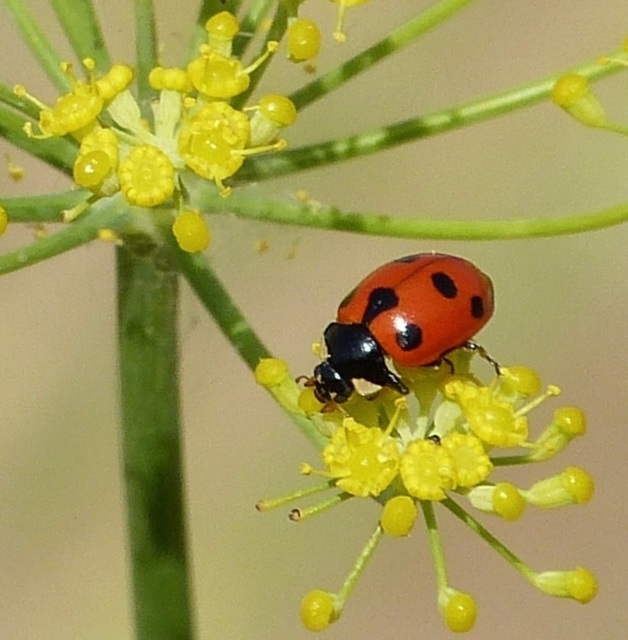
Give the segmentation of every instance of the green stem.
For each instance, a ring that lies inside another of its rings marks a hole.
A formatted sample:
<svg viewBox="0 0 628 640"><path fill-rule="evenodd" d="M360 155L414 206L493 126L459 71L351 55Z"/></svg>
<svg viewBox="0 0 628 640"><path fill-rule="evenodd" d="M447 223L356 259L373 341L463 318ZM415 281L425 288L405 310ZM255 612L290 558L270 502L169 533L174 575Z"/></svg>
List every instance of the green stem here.
<svg viewBox="0 0 628 640"><path fill-rule="evenodd" d="M260 199L255 193L237 189L229 198L228 212L242 218L301 227L308 227L386 237L461 240L517 239L575 234L614 226L628 221L628 203L586 213L560 217L544 217L524 219L484 220L449 220L437 215L428 215L417 212L414 218L400 217L390 214L346 212L338 208L314 202L303 203ZM208 189L202 190L195 187L191 191L192 205L206 212L224 211L224 200Z"/></svg>
<svg viewBox="0 0 628 640"><path fill-rule="evenodd" d="M383 530L379 523L361 551L351 571L338 592L336 601L339 611L342 611L351 593L357 584L358 580L383 536Z"/></svg>
<svg viewBox="0 0 628 640"><path fill-rule="evenodd" d="M427 500L421 500L420 503L423 513L426 525L435 568L437 576L437 582L440 589L447 586L447 580L446 567L444 553L441 539L432 502Z"/></svg>
<svg viewBox="0 0 628 640"><path fill-rule="evenodd" d="M501 556L527 579L529 580L532 572L528 566L514 554L511 550L492 534L477 520L464 509L450 498L446 498L440 503L482 538Z"/></svg>
<svg viewBox="0 0 628 640"><path fill-rule="evenodd" d="M27 153L42 160L48 164L59 169L68 175L72 175L72 169L77 151L77 143L68 138L55 138L39 139L29 138L23 131L24 124L31 121L22 117L10 109L0 105L0 137L6 140Z"/></svg>
<svg viewBox="0 0 628 640"><path fill-rule="evenodd" d="M260 359L270 357L270 352L250 326L246 318L235 304L222 284L216 276L202 252L192 254L178 250L176 252L178 264L182 274L186 279L202 303L210 313L223 333L250 369L254 370Z"/></svg>
<svg viewBox="0 0 628 640"><path fill-rule="evenodd" d="M490 457L490 460L494 467L505 466L511 466L523 464L528 464L536 461L529 458L529 454L524 454L522 455L506 456L502 456Z"/></svg>
<svg viewBox="0 0 628 640"><path fill-rule="evenodd" d="M271 155L251 157L238 173L238 180L259 181L290 174L303 170L320 167L362 156L368 155L406 143L465 127L507 114L547 99L556 80L562 72L513 89L422 116L381 127L356 135L297 148ZM596 60L574 68L570 72L578 73L591 80L601 78L624 69L623 65L615 61L601 66ZM614 52L609 57L624 61L628 60L626 53Z"/></svg>
<svg viewBox="0 0 628 640"><path fill-rule="evenodd" d="M4 207L7 212L10 222L37 224L42 223L57 223L61 221L63 211L68 210L80 203L87 200L90 194L84 190L79 190L35 196L26 196L0 199L0 205Z"/></svg>
<svg viewBox="0 0 628 640"><path fill-rule="evenodd" d="M55 256L94 240L98 235L99 230L122 228L128 220L127 216L120 208L120 197L98 202L87 211L81 214L78 219L64 227L61 231L45 236L29 245L8 253L0 255L0 274L9 273Z"/></svg>
<svg viewBox="0 0 628 640"><path fill-rule="evenodd" d="M139 97L145 107L147 102L157 94L149 84L148 76L150 72L156 65L158 54L157 38L153 0L133 0L135 25L136 57L136 81Z"/></svg>
<svg viewBox="0 0 628 640"><path fill-rule="evenodd" d="M177 274L172 270L160 271L151 258L138 257L123 247L117 250L118 308L121 400L122 404L122 451L137 640L190 640L194 638L187 552L179 412L177 317Z"/></svg>
<svg viewBox="0 0 628 640"><path fill-rule="evenodd" d="M36 120L39 116L40 112L40 108L26 98L16 96L13 89L4 84L0 83L0 103L4 104L15 109L24 115Z"/></svg>
<svg viewBox="0 0 628 640"><path fill-rule="evenodd" d="M254 371L261 358L270 357L270 352L257 335L213 271L204 255L200 253L190 254L173 247L173 251L180 271L207 310L211 315L226 338L244 361L251 371ZM327 440L312 421L301 412L297 412L278 399L281 406L305 436L320 449L326 444Z"/></svg>
<svg viewBox="0 0 628 640"><path fill-rule="evenodd" d="M271 41L276 41L280 42L287 28L287 14L285 4L281 1L277 6L272 24L256 57L260 57L267 52L267 44ZM240 110L249 100L263 76L266 70L274 58L280 52L276 52L270 56L256 69L250 75L250 82L248 88L242 93L234 97L230 102L233 107Z"/></svg>
<svg viewBox="0 0 628 640"><path fill-rule="evenodd" d="M241 32L245 34L255 34L260 30L261 24L274 4L275 0L255 0L250 6L244 19L241 23ZM234 43L233 50L233 55L240 58L244 55L253 39L251 35L248 35L237 38Z"/></svg>
<svg viewBox="0 0 628 640"><path fill-rule="evenodd" d="M96 67L99 71L106 71L111 65L110 59L99 22L91 0L52 0L52 6L77 57L81 60L88 58L95 59Z"/></svg>
<svg viewBox="0 0 628 640"><path fill-rule="evenodd" d="M336 68L292 93L290 97L298 109L302 109L336 89L360 73L369 69L378 62L382 60L413 42L424 33L437 26L473 1L474 0L442 0L397 29L388 36Z"/></svg>
<svg viewBox="0 0 628 640"><path fill-rule="evenodd" d="M70 89L70 83L68 77L63 73L60 67L60 59L49 40L25 5L24 0L4 0L3 4L22 35L23 39L44 71L55 87L63 93Z"/></svg>

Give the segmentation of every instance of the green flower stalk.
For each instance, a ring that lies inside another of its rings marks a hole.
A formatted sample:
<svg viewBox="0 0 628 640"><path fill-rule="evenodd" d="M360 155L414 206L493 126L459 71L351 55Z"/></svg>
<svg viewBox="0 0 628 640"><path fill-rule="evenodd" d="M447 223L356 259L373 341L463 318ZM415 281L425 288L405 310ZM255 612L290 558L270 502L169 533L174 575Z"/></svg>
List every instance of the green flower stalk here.
<svg viewBox="0 0 628 640"><path fill-rule="evenodd" d="M538 437L530 427L530 413L561 391L551 384L543 392L538 375L526 367L501 367L499 376L485 383L469 371L469 353L449 354L441 366L399 370L411 393L409 401L385 389L372 401L356 395L344 405L321 406L310 386L297 383L286 364L274 358L212 268L206 255L216 234L209 216L234 216L243 220L404 239L513 239L581 233L619 224L628 219L628 203L568 216L493 220L446 220L428 216L402 217L391 211L348 211L305 197L287 200L282 189L270 197L251 187L260 182L356 158L479 123L551 99L579 123L625 135L628 128L610 121L591 84L626 67L626 47L556 74L424 114L379 124L376 128L328 140L321 124L320 141L293 146L303 111L448 20L456 18L472 0L439 0L349 59L341 42L358 40L362 0L335 0L328 23L312 19L314 4L296 0L202 1L190 35L187 59L172 67L161 64L154 10L150 0L133 1L136 61L122 61L108 48L98 17L98 2L55 0L51 5L78 63L61 59L34 11L23 0L4 0L0 15L10 18L59 95L47 101L14 70L0 81L0 137L61 173L65 182L59 193L15 198L0 192L0 236L16 225L56 225L21 248L0 253L0 274L9 274L97 240L109 242L115 249L121 418L120 463L124 483L135 636L138 640L190 640L196 637L182 440L178 316L180 283L185 280L236 352L302 433L323 451L321 463L301 465L302 474L322 479L305 489L256 505L261 512L330 490L333 497L289 513L293 521L305 520L355 498L371 499L381 505L381 515L342 586L334 593L316 588L303 599L300 616L306 628L320 632L338 619L376 547L387 539L409 537L423 518L437 574L436 607L452 632L471 630L478 614L474 598L449 584L436 509L447 509L484 540L541 592L586 603L596 595L597 582L587 569L534 572L475 519L472 509L514 522L527 507L551 508L588 502L594 483L585 470L571 466L522 488L493 476L500 467L538 463L553 459L586 430L584 415L578 407L560 407ZM300 65L309 76L284 94L266 80L266 70L281 65ZM338 64L319 74L315 61L331 40ZM9 159L8 175L19 181L24 171ZM379 86L368 107L376 110Z"/></svg>

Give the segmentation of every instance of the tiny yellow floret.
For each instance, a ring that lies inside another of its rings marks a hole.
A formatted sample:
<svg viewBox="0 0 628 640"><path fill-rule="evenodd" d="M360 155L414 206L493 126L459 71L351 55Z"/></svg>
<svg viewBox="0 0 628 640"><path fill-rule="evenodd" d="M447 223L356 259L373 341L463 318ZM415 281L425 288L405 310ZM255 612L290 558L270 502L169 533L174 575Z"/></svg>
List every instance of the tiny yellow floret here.
<svg viewBox="0 0 628 640"><path fill-rule="evenodd" d="M240 27L237 18L231 13L227 11L223 11L213 16L207 20L205 27L207 31L211 36L228 40L233 39L238 32Z"/></svg>
<svg viewBox="0 0 628 640"><path fill-rule="evenodd" d="M400 466L400 475L409 494L421 500L441 501L446 497L445 491L454 488L456 475L454 461L448 451L431 440L419 440L410 443L401 459Z"/></svg>
<svg viewBox="0 0 628 640"><path fill-rule="evenodd" d="M112 167L111 161L107 153L101 150L95 150L79 155L73 166L73 174L74 180L78 185L95 190L105 179L111 173Z"/></svg>
<svg viewBox="0 0 628 640"><path fill-rule="evenodd" d="M172 226L172 230L179 246L183 250L189 253L193 253L203 251L208 248L210 241L210 233L205 219L199 212L188 210L178 214Z"/></svg>
<svg viewBox="0 0 628 640"><path fill-rule="evenodd" d="M472 434L464 434L457 432L451 432L442 439L441 445L448 451L454 462L455 468L455 481L457 487L472 487L486 479L492 471L493 466L480 439Z"/></svg>
<svg viewBox="0 0 628 640"><path fill-rule="evenodd" d="M523 398L534 396L540 393L542 388L541 380L537 372L531 368L526 366L512 366L508 367L502 367L500 371L499 381L500 385L500 393L507 396L509 391Z"/></svg>
<svg viewBox="0 0 628 640"><path fill-rule="evenodd" d="M249 120L245 114L234 109L227 102L216 101L204 106L185 121L179 133L178 149L187 166L200 176L215 182L222 195L229 195L230 189L224 186L222 181L236 173L244 161L244 155L240 153L248 142L250 130Z"/></svg>
<svg viewBox="0 0 628 640"><path fill-rule="evenodd" d="M306 414L311 413L319 413L324 406L325 405L316 398L313 387L305 387L301 392L298 399L298 405Z"/></svg>
<svg viewBox="0 0 628 640"><path fill-rule="evenodd" d="M580 467L570 466L560 473L535 483L529 490L521 492L524 498L533 505L544 508L553 508L573 504L580 504L588 502L594 493L594 483L590 475Z"/></svg>
<svg viewBox="0 0 628 640"><path fill-rule="evenodd" d="M468 632L474 627L477 616L477 605L474 598L469 594L457 591L451 588L444 588L439 595L439 610L445 621L450 631L460 633Z"/></svg>
<svg viewBox="0 0 628 640"><path fill-rule="evenodd" d="M118 172L121 189L129 203L142 207L153 207L163 203L171 197L175 188L175 172L173 164L164 153L152 145L142 145L134 148L128 156L121 164Z"/></svg>
<svg viewBox="0 0 628 640"><path fill-rule="evenodd" d="M0 205L0 235L4 234L8 226L8 215L6 209Z"/></svg>
<svg viewBox="0 0 628 640"><path fill-rule="evenodd" d="M300 612L301 621L307 630L316 632L325 630L337 617L334 605L334 599L330 593L320 590L311 590L304 598L301 603Z"/></svg>
<svg viewBox="0 0 628 640"><path fill-rule="evenodd" d="M586 417L583 411L576 407L564 407L557 409L554 413L554 421L564 433L573 436L580 436L586 434Z"/></svg>
<svg viewBox="0 0 628 640"><path fill-rule="evenodd" d="M386 534L396 537L402 537L407 536L411 531L417 518L417 508L414 500L408 496L400 495L389 499L384 506L380 520L381 527Z"/></svg>
<svg viewBox="0 0 628 640"><path fill-rule="evenodd" d="M545 593L557 597L565 597L574 599L582 604L586 604L593 600L597 594L598 588L598 584L594 575L584 567L578 567L574 570L570 571L548 571L532 574L531 581L535 586Z"/></svg>
<svg viewBox="0 0 628 640"><path fill-rule="evenodd" d="M280 384L289 374L288 368L285 362L281 360L273 358L262 358L255 369L255 381L262 386L269 387Z"/></svg>
<svg viewBox="0 0 628 640"><path fill-rule="evenodd" d="M518 489L512 484L507 482L503 482L495 485L493 495L493 505L495 512L506 520L511 521L517 520L521 516L525 510L526 503Z"/></svg>
<svg viewBox="0 0 628 640"><path fill-rule="evenodd" d="M149 74L149 83L151 87L157 90L166 90L175 91L179 93L190 93L194 88L188 74L184 69L173 67L174 68L154 67Z"/></svg>
<svg viewBox="0 0 628 640"><path fill-rule="evenodd" d="M100 96L107 102L109 102L122 92L128 88L134 79L134 69L128 65L124 64L114 64L102 78L95 80L95 86Z"/></svg>
<svg viewBox="0 0 628 640"><path fill-rule="evenodd" d="M293 124L297 117L297 111L293 102L286 96L279 94L268 94L260 99L259 106L260 111L266 118L279 127L284 127Z"/></svg>
<svg viewBox="0 0 628 640"><path fill-rule="evenodd" d="M295 62L301 62L313 59L319 53L321 42L321 33L316 23L312 20L305 18L298 18L289 25L287 32L287 47L288 57Z"/></svg>
<svg viewBox="0 0 628 640"><path fill-rule="evenodd" d="M497 515L509 521L517 520L523 513L526 506L526 502L517 488L512 484L507 482L503 482L495 485L479 485L474 487L467 493L467 497L472 505L476 508L486 513Z"/></svg>
<svg viewBox="0 0 628 640"><path fill-rule="evenodd" d="M609 123L604 108L589 86L587 78L575 73L571 73L559 77L555 83L551 93L551 100L566 111L575 119L588 126L595 127L607 127Z"/></svg>
<svg viewBox="0 0 628 640"><path fill-rule="evenodd" d="M368 428L351 418L346 418L341 427L335 431L329 444L323 450L323 459L328 475L336 480L336 485L345 492L362 497L377 496L388 487L397 474L399 463L399 453L396 440L390 439L387 434L377 427Z"/></svg>
<svg viewBox="0 0 628 640"><path fill-rule="evenodd" d="M11 179L17 182L23 178L25 173L24 168L16 163L7 156L7 171Z"/></svg>
<svg viewBox="0 0 628 640"><path fill-rule="evenodd" d="M534 447L528 456L529 460L540 461L547 460L555 456L565 448L574 438L585 434L586 430L586 416L578 407L563 407L555 411L553 419L548 426L534 443Z"/></svg>
<svg viewBox="0 0 628 640"><path fill-rule="evenodd" d="M270 94L261 98L258 106L255 110L250 123L251 131L249 144L252 146L264 145L269 143L276 139L280 131L287 126L293 124L297 117L297 111L293 102L285 96L278 94Z"/></svg>

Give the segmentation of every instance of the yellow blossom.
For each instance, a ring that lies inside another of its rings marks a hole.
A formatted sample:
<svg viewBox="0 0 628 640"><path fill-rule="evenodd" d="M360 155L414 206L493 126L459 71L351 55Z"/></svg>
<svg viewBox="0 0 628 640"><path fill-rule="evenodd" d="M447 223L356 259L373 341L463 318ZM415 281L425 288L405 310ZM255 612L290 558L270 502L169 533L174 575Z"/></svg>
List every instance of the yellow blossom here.
<svg viewBox="0 0 628 640"><path fill-rule="evenodd" d="M358 423L352 418L346 418L341 428L334 433L329 444L323 449L323 460L329 476L336 479L336 485L344 491L357 496L377 496L390 485L397 473L399 462L399 453L396 441L389 438L385 432L376 427L368 428Z"/></svg>

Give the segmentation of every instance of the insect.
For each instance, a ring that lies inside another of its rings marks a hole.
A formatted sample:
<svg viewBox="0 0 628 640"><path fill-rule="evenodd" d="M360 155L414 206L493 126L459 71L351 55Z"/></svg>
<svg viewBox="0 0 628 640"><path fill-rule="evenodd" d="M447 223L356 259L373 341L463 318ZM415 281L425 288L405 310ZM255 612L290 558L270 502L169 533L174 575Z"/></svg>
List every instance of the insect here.
<svg viewBox="0 0 628 640"><path fill-rule="evenodd" d="M475 349L499 371L498 365L481 347L469 340L490 320L494 310L493 286L489 277L467 260L451 255L435 253L419 253L397 259L380 267L367 276L340 302L336 321L329 324L323 333L327 356L315 369L309 383L319 401L341 403L347 401L354 389L354 380L364 380L380 387L389 387L405 395L410 391L399 377L387 366L387 357L400 366L415 367L436 364L451 351L460 347Z"/></svg>

